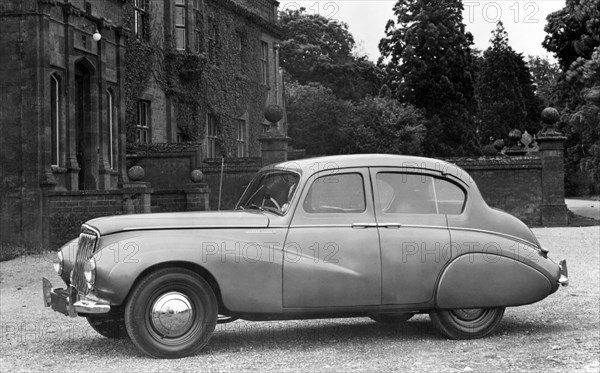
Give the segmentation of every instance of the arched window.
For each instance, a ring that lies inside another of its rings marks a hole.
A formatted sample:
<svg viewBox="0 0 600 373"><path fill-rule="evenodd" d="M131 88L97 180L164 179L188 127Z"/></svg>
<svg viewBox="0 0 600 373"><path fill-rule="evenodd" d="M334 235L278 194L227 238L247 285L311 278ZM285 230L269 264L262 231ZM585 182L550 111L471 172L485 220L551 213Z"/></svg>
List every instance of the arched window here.
<svg viewBox="0 0 600 373"><path fill-rule="evenodd" d="M107 99L107 118L106 122L108 135L108 158L111 169L117 169L118 163L118 127L115 107L115 103L113 95L110 89L106 91Z"/></svg>
<svg viewBox="0 0 600 373"><path fill-rule="evenodd" d="M51 165L55 166L59 166L60 162L60 138L61 100L60 91L61 93L60 80L54 75L50 75L50 82L51 122Z"/></svg>

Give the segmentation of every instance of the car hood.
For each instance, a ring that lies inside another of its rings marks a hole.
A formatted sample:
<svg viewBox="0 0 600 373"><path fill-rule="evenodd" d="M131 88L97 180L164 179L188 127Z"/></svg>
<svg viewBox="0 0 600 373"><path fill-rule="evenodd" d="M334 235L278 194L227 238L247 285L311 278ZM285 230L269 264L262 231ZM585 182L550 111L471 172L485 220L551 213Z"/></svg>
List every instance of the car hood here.
<svg viewBox="0 0 600 373"><path fill-rule="evenodd" d="M258 211L219 211L217 212L182 212L164 213L121 215L97 218L86 222L86 225L90 226L99 231L101 235L105 235L122 231L171 229L210 228L265 228L269 226L269 220L266 215Z"/></svg>

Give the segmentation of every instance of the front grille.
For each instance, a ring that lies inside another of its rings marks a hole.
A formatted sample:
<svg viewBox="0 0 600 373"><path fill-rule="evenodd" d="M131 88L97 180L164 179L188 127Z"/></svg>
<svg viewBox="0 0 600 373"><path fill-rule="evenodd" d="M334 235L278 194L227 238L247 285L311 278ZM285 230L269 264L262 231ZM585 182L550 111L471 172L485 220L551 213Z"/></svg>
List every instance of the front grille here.
<svg viewBox="0 0 600 373"><path fill-rule="evenodd" d="M98 237L97 233L85 227L83 227L79 237L78 246L73 274L72 284L80 295L87 295L89 291L87 282L84 273L84 268L85 264L94 253Z"/></svg>

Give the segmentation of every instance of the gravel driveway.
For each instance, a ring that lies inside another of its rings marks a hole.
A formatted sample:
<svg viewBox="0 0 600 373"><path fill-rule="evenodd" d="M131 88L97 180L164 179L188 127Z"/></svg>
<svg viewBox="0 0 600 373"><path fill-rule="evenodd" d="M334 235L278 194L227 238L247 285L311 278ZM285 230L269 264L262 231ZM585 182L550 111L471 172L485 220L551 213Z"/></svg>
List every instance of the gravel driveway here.
<svg viewBox="0 0 600 373"><path fill-rule="evenodd" d="M53 270L49 259L38 256L24 257L0 264L0 371L62 371L103 371L149 372L160 371L350 371L483 371L583 371L598 372L600 368L600 226L580 228L542 228L533 230L554 260L567 257L571 284L537 304L508 309L497 331L488 338L468 341L453 341L444 339L435 332L427 315L419 315L401 327L392 328L378 324L366 318L276 322L237 322L218 326L210 342L200 355L178 360L154 360L142 356L130 341L112 341L97 335L82 318L69 319L42 306L41 277L46 276L56 285L62 282Z"/></svg>

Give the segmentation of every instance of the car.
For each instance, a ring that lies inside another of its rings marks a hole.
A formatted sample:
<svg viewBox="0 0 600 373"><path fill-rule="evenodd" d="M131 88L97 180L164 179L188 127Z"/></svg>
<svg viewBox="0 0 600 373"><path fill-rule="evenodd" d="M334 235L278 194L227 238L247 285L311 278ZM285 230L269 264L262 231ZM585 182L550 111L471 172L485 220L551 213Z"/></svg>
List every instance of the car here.
<svg viewBox="0 0 600 373"><path fill-rule="evenodd" d="M157 358L178 358L196 354L208 343L217 323L240 319L256 321L343 317L368 317L380 323L395 325L406 321L416 314L428 313L436 330L449 339L481 338L492 333L502 318L506 307L538 302L568 283L567 261L553 262L527 225L512 215L487 206L472 178L461 168L440 160L410 156L369 154L335 156L295 160L265 167L250 181L234 210L123 215L97 218L83 224L79 237L64 245L58 253L55 268L67 287L55 288L43 278L44 304L65 315L86 317L92 327L102 335L111 338L129 337L144 354Z"/></svg>

